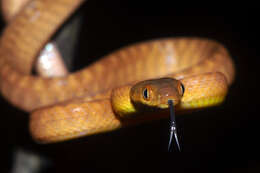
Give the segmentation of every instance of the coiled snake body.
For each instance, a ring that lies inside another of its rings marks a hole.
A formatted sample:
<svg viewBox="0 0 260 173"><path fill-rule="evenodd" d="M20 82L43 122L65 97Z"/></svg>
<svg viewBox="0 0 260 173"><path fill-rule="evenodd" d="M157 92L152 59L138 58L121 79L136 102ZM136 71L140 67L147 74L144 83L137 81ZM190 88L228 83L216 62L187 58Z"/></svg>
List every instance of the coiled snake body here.
<svg viewBox="0 0 260 173"><path fill-rule="evenodd" d="M166 108L164 101L171 97L175 102L177 110L186 110L216 105L223 101L228 91L228 86L232 83L234 76L234 65L227 50L220 44L212 40L195 38L169 38L143 42L123 48L108 55L99 61L82 70L64 77L44 78L30 75L32 67L38 53L57 29L66 19L83 1L79 0L34 0L26 5L24 9L11 21L2 34L0 45L0 88L3 96L12 104L26 111L32 111L30 118L30 130L34 139L41 142L54 142L114 130L126 125L138 123L152 119L146 116L137 120L128 120L132 114L138 114L140 104L146 107ZM152 81L139 82L148 79L157 79ZM172 80L167 78L177 79Z"/></svg>

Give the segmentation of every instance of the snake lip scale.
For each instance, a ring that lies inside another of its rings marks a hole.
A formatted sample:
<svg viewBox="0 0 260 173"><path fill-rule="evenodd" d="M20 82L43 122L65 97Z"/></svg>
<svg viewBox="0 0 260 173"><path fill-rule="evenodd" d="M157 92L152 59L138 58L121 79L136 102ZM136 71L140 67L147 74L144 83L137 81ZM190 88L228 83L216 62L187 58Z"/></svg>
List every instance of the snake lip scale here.
<svg viewBox="0 0 260 173"><path fill-rule="evenodd" d="M183 111L217 105L223 102L234 79L235 71L234 64L226 48L218 42L204 38L186 37L157 39L134 44L115 51L98 61L79 71L63 77L46 78L38 76L32 76L31 72L35 59L42 48L61 25L81 4L82 0L35 0L27 4L9 23L2 34L0 42L0 89L3 96L13 105L30 113L30 131L34 139L39 142L46 143L62 141L84 136L116 130L122 127L164 117L163 115L143 116L139 113L140 109L135 106L137 102L148 107L158 107L164 109L168 107L164 105L168 98L175 99L177 113ZM139 118L128 118L134 114L140 114ZM165 78L170 80L165 82Z"/></svg>

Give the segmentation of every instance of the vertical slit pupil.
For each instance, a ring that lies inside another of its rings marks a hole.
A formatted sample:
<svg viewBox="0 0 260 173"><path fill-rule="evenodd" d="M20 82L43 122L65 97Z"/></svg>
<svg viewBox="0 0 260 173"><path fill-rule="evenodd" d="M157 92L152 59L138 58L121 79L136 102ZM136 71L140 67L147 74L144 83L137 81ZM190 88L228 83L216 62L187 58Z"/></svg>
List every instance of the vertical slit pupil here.
<svg viewBox="0 0 260 173"><path fill-rule="evenodd" d="M182 96L184 94L185 90L185 88L183 84L181 82Z"/></svg>
<svg viewBox="0 0 260 173"><path fill-rule="evenodd" d="M143 95L144 99L146 99L147 100L149 96L148 89L146 87L143 91Z"/></svg>

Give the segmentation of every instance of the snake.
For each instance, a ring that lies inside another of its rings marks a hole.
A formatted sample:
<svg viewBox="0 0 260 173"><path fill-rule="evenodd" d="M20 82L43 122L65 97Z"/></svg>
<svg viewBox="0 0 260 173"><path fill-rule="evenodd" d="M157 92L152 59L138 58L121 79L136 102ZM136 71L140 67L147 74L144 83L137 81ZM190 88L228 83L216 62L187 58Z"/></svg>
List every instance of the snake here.
<svg viewBox="0 0 260 173"><path fill-rule="evenodd" d="M63 76L53 77L44 77L31 74L32 70L39 53L57 30L82 4L85 0L34 0L28 2L7 25L2 33L0 41L0 90L3 97L14 106L30 113L29 129L33 139L40 143L47 143L58 142L115 130L125 127L167 117L163 112L168 110L167 100L172 99L177 113L187 112L221 104L225 99L230 86L234 80L235 72L234 63L229 52L221 43L207 38L189 37L163 38L148 40L123 47L103 57L99 60L78 71Z"/></svg>

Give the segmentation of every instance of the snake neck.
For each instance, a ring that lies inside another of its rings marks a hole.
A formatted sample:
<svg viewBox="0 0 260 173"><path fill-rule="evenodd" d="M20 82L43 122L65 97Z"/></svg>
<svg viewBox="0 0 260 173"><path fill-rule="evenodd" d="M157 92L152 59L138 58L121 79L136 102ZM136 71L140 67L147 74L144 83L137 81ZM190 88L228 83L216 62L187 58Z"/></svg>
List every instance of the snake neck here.
<svg viewBox="0 0 260 173"><path fill-rule="evenodd" d="M131 85L127 85L113 90L111 95L111 99L112 107L115 113L121 118L125 118L129 117L133 114L137 112L137 111L135 107L131 101L130 96Z"/></svg>

